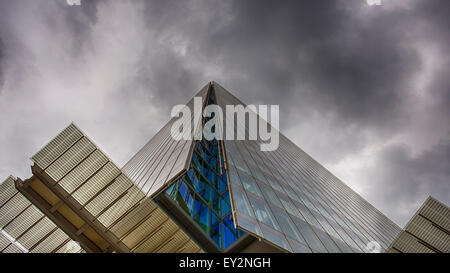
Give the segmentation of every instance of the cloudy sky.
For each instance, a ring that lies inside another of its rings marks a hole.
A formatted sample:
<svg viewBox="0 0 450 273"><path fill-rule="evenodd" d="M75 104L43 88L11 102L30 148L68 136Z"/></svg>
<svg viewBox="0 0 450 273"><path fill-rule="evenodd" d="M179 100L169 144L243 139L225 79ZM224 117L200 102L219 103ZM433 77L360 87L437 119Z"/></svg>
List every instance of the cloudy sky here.
<svg viewBox="0 0 450 273"><path fill-rule="evenodd" d="M255 1L165 0L151 1L81 0L81 6L69 6L65 0L0 0L0 180L11 174L24 178L30 176L30 157L61 130L74 120L117 164L122 165L168 121L172 106L186 101L210 80L216 80L247 104L280 104L282 132L402 227L428 196L432 195L448 205L450 198L450 0L381 0L381 6L371 6L364 0Z"/></svg>

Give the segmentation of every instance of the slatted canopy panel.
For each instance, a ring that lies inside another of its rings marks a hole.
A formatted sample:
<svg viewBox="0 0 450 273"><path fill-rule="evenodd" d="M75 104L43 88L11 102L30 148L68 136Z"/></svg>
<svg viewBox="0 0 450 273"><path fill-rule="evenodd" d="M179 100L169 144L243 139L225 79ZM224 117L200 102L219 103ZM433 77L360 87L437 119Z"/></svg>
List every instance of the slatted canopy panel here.
<svg viewBox="0 0 450 273"><path fill-rule="evenodd" d="M72 123L33 156L32 177L24 181L10 177L0 185L0 251L5 252L142 252L187 252L192 253L204 251L188 235L135 184L78 128Z"/></svg>
<svg viewBox="0 0 450 273"><path fill-rule="evenodd" d="M23 183L23 188L29 187L40 196L76 229L75 234L83 236L95 245L94 250L104 252L202 252L201 248L163 211L126 175L80 130L72 123L32 158L34 165L32 169L34 177ZM63 206L57 203L64 202Z"/></svg>
<svg viewBox="0 0 450 273"><path fill-rule="evenodd" d="M429 197L419 209L407 224L404 229L392 244L388 250L388 252L395 253L401 252L406 253L450 253L450 208L444 204L433 198Z"/></svg>
<svg viewBox="0 0 450 273"><path fill-rule="evenodd" d="M59 228L23 195L15 188L15 179L9 176L0 186L0 252L5 253L49 253L53 252L62 253L73 253L84 252L79 245L79 244L69 238L65 232Z"/></svg>

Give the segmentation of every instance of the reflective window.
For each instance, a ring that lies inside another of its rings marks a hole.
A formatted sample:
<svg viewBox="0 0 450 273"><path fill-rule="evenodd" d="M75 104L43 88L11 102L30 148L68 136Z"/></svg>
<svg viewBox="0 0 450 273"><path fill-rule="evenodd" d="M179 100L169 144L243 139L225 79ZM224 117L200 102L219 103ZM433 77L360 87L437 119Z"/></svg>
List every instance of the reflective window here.
<svg viewBox="0 0 450 273"><path fill-rule="evenodd" d="M278 221L278 222L286 235L291 238L295 240L304 244L306 244L306 243L303 238L298 231L296 226L288 215L288 214L281 210L276 209L275 208L274 213Z"/></svg>
<svg viewBox="0 0 450 273"><path fill-rule="evenodd" d="M251 141L225 141L225 147L227 154L231 184L231 192L237 217L236 222L237 226L264 238L281 247L287 242L293 251L298 252L357 252L366 251L364 245L366 241L376 240L383 246L389 245L400 229L372 206L284 136L281 133L278 150L267 152L261 152L260 147L261 140ZM215 86L217 103L224 109L231 104L237 105L243 103L219 86ZM236 120L233 130L241 126L248 132L248 125ZM214 167L214 161L209 160L210 165ZM281 233L280 237L276 232Z"/></svg>
<svg viewBox="0 0 450 273"><path fill-rule="evenodd" d="M243 235L243 231L237 230L232 222L231 215L231 204L227 173L225 169L224 154L221 143L214 139L210 141L204 140L194 142L194 151L192 155L190 167L186 174L172 185L166 192L168 196L174 200L183 211L216 243L219 248L225 249ZM254 217L253 211L247 200L245 192L235 187L234 202L238 211L245 214L249 217ZM241 185L240 179L231 163L229 172L232 183ZM257 228L252 227L251 232L260 232ZM208 99L211 101L211 93ZM209 121L206 117L204 122Z"/></svg>
<svg viewBox="0 0 450 273"><path fill-rule="evenodd" d="M256 198L249 196L249 199L258 220L268 226L274 229L281 231L279 227L271 213L269 208L265 202Z"/></svg>
<svg viewBox="0 0 450 273"><path fill-rule="evenodd" d="M289 239L288 238L289 243L291 246L294 253L310 253L312 252L308 247L293 240Z"/></svg>
<svg viewBox="0 0 450 273"><path fill-rule="evenodd" d="M250 192L258 196L262 197L262 194L259 189L255 182L254 178L247 174L243 172L238 172L241 180L241 182L245 190Z"/></svg>
<svg viewBox="0 0 450 273"><path fill-rule="evenodd" d="M293 215L297 217L302 217L297 209L289 198L285 195L279 192L276 192L277 195L285 208L289 214Z"/></svg>
<svg viewBox="0 0 450 273"><path fill-rule="evenodd" d="M310 247L312 248L314 252L317 252L326 253L327 251L319 239L311 228L307 223L302 220L298 218L294 217L294 222L296 223L297 227Z"/></svg>
<svg viewBox="0 0 450 273"><path fill-rule="evenodd" d="M333 253L340 252L340 250L336 245L329 235L317 228L314 228L314 230L317 235L323 244L327 249L329 252Z"/></svg>
<svg viewBox="0 0 450 273"><path fill-rule="evenodd" d="M252 211L252 210L245 194L243 191L236 187L234 187L233 190L233 194L234 198L233 200L236 206L236 210L250 217L254 217Z"/></svg>
<svg viewBox="0 0 450 273"><path fill-rule="evenodd" d="M238 220L241 227L246 230L260 236L263 236L258 223L255 219L247 216L243 214L238 213Z"/></svg>
<svg viewBox="0 0 450 273"><path fill-rule="evenodd" d="M261 228L265 238L271 242L289 251L291 251L291 249L286 239L283 234L263 224L262 223Z"/></svg>
<svg viewBox="0 0 450 273"><path fill-rule="evenodd" d="M278 207L284 209L281 203L275 193L270 187L265 185L266 184L259 184L259 185L264 196L266 200L272 204L273 204Z"/></svg>

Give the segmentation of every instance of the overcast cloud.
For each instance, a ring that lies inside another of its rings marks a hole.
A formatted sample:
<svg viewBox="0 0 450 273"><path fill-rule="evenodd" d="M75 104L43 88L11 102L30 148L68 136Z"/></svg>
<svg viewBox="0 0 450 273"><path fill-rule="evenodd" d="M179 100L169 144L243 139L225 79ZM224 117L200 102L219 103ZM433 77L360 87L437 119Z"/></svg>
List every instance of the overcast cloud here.
<svg viewBox="0 0 450 273"><path fill-rule="evenodd" d="M0 0L0 180L11 174L24 178L30 176L30 157L73 120L117 163L121 166L168 121L172 105L185 102L210 80L216 80L247 104L280 104L282 132L402 227L429 194L450 205L450 22L450 0L382 0L382 6L369 6L365 0L255 1L195 1L81 0L81 6L68 6L65 0Z"/></svg>

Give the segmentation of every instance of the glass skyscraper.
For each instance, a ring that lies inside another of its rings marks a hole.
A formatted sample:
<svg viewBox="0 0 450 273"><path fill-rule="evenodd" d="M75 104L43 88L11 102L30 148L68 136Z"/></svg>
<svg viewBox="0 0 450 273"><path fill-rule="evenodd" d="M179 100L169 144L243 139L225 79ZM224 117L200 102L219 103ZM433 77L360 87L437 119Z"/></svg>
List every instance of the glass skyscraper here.
<svg viewBox="0 0 450 273"><path fill-rule="evenodd" d="M167 126L122 168L135 182L140 183L144 189L151 188L149 196L157 201L168 196L183 210L190 220L194 222L222 249L241 237L244 232L250 236L263 239L266 243L282 251L295 252L366 252L368 242L376 242L385 250L400 231L399 227L281 134L279 148L271 152L260 152L261 140L207 141L174 141L170 136L170 124L175 120L171 120ZM204 106L215 103L225 110L227 105L245 105L217 83L209 83L196 96L202 96ZM224 127L231 123L234 131L243 130L247 136L251 133L247 124L223 120ZM182 165L186 166L176 176L167 176L168 172L175 173L169 168ZM192 115L192 121L203 117ZM192 107L192 99L187 106ZM186 152L178 152L186 148ZM193 132L199 128L192 128Z"/></svg>
<svg viewBox="0 0 450 273"><path fill-rule="evenodd" d="M178 118L173 118L120 169L113 163L73 124L67 128L33 157L33 177L23 182L15 178L16 188L73 241L78 243L83 251L90 252L292 252L300 253L371 252L370 244L378 244L381 252L388 248L399 233L400 228L287 138L280 133L279 146L275 151L261 151L259 145L266 142L258 137L239 140L174 139L171 133L171 128ZM223 110L228 105L245 105L217 83L211 81L195 95L204 108L209 105L219 105ZM191 120L191 134L198 135L210 118L205 118L194 109L195 97L186 104L193 114L182 118ZM214 130L231 128L233 132L243 131L248 136L252 134L247 122L224 119L214 125ZM259 121L274 130L266 121L258 117ZM5 192L1 191L0 196L4 198Z"/></svg>
<svg viewBox="0 0 450 273"><path fill-rule="evenodd" d="M370 242L377 242L385 250L399 232L400 228L288 139L280 133L280 144L277 150L269 152L261 152L259 148L261 141L226 141L225 143L236 222L237 226L257 236L262 237L271 243L288 251L297 252L362 252L369 251L366 246ZM215 84L220 106L244 104L216 83ZM244 127L248 132L246 124L236 124Z"/></svg>

